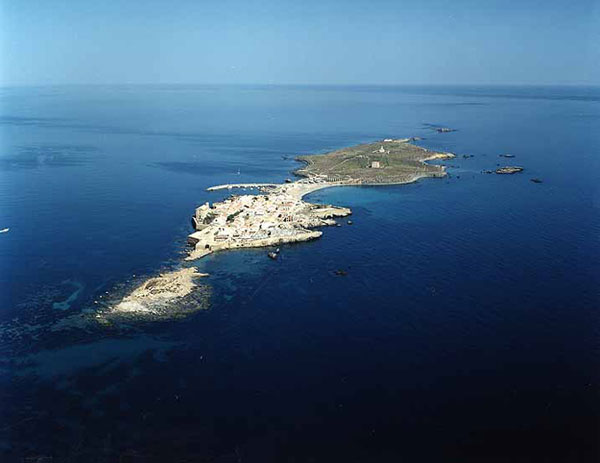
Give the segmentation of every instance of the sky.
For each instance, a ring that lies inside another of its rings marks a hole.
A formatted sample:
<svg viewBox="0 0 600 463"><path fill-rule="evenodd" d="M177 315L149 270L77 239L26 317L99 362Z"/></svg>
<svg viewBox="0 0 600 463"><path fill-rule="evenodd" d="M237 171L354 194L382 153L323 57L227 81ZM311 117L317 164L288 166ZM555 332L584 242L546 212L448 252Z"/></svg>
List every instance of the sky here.
<svg viewBox="0 0 600 463"><path fill-rule="evenodd" d="M532 84L600 85L600 0L502 0L292 0L181 0L177 1L149 0L0 0L0 85L107 84L366 84Z"/></svg>

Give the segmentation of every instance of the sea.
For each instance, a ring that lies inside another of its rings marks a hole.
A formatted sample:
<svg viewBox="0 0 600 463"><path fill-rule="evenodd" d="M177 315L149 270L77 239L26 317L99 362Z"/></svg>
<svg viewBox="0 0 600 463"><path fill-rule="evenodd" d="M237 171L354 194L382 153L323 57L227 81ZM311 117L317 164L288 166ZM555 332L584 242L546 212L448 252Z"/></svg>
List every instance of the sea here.
<svg viewBox="0 0 600 463"><path fill-rule="evenodd" d="M112 86L0 87L0 230L0 276L0 462L494 462L597 462L600 458L600 87L471 86L304 86L116 85ZM351 224L342 218L316 241L281 246L278 260L268 259L266 248L215 253L192 264L210 275L199 282L210 303L182 316L163 319L134 318L102 324L97 315L145 279L181 266L195 207L227 198L231 191L207 192L205 188L222 183L283 182L300 166L295 156L321 153L361 143L414 136L421 147L457 154L446 164L449 176L405 185L331 188L309 194L307 201L351 207ZM525 169L514 176L484 173L508 164Z"/></svg>

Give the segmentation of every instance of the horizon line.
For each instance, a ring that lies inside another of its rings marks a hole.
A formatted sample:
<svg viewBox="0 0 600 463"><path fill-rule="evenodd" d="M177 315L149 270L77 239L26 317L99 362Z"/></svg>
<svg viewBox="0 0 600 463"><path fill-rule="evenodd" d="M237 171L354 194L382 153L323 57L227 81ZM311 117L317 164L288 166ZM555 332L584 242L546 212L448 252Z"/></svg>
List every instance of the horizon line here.
<svg viewBox="0 0 600 463"><path fill-rule="evenodd" d="M600 87L600 82L596 83L581 82L579 83L242 83L178 82L122 82L100 83L90 83L81 82L77 83L0 83L0 88L13 88L18 87L22 88L31 87L59 87L76 86L85 87L132 86L234 86L244 87L249 86L276 87L578 87L582 88L587 87Z"/></svg>

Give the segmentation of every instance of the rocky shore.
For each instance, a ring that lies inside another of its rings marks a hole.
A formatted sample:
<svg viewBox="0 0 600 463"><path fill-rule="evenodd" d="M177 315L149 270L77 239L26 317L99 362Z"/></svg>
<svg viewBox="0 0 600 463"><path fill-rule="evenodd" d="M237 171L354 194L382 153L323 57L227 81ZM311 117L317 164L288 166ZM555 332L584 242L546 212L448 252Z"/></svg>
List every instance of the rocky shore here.
<svg viewBox="0 0 600 463"><path fill-rule="evenodd" d="M102 319L110 319L118 316L137 315L160 317L164 315L174 315L173 305L190 295L198 286L195 281L197 278L209 276L199 272L194 266L173 271L164 273L145 281L119 302L98 316Z"/></svg>

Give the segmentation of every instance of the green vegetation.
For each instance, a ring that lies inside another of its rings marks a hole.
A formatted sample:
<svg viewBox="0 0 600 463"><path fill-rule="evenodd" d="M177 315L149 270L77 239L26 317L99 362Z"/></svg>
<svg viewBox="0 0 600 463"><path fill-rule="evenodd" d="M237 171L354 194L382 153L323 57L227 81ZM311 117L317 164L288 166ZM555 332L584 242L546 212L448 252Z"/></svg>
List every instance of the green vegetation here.
<svg viewBox="0 0 600 463"><path fill-rule="evenodd" d="M233 222L233 221L237 215L238 216L241 212L242 214L243 210L239 210L227 216L226 221L228 223Z"/></svg>
<svg viewBox="0 0 600 463"><path fill-rule="evenodd" d="M296 171L297 175L308 177L315 177L326 181L368 184L387 183L405 183L420 177L439 177L447 175L442 166L426 164L425 160L450 158L455 156L448 153L438 153L430 151L412 144L406 139L401 140L387 140L345 148L321 155L310 155L297 158L297 160L305 162L306 166Z"/></svg>

